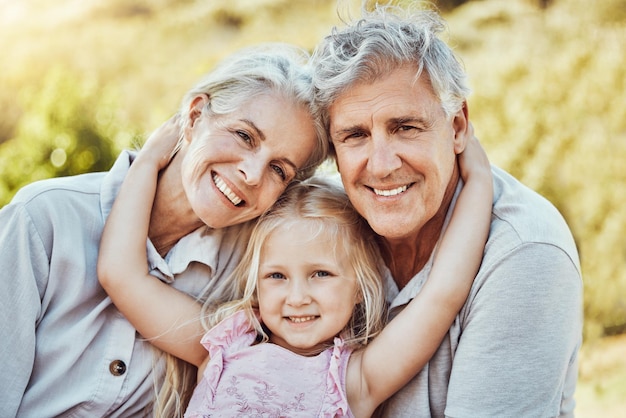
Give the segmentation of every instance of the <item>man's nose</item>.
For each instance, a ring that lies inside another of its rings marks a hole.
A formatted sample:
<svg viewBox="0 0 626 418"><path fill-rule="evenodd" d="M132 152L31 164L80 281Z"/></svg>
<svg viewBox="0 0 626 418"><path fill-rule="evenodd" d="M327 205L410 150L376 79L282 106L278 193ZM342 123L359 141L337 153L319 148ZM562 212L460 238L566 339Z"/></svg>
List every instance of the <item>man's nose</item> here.
<svg viewBox="0 0 626 418"><path fill-rule="evenodd" d="M383 179L401 167L402 162L393 143L389 138L388 134L384 133L379 133L373 132L370 144L368 159L368 171L376 178Z"/></svg>

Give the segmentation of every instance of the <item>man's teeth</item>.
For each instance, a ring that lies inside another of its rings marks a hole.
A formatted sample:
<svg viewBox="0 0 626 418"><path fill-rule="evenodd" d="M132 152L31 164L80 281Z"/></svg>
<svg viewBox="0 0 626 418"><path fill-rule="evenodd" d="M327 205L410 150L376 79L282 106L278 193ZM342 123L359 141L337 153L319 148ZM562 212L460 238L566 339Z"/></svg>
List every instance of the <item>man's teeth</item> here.
<svg viewBox="0 0 626 418"><path fill-rule="evenodd" d="M389 190L373 189L376 195L383 196L394 196L399 194L407 190L409 186L405 185L403 186Z"/></svg>
<svg viewBox="0 0 626 418"><path fill-rule="evenodd" d="M235 205L239 205L242 201L225 183L220 177L215 174L214 173L213 178L214 182L219 190Z"/></svg>
<svg viewBox="0 0 626 418"><path fill-rule="evenodd" d="M301 323L313 320L315 319L315 316L308 316L306 317L289 317L289 319L293 322L297 323Z"/></svg>

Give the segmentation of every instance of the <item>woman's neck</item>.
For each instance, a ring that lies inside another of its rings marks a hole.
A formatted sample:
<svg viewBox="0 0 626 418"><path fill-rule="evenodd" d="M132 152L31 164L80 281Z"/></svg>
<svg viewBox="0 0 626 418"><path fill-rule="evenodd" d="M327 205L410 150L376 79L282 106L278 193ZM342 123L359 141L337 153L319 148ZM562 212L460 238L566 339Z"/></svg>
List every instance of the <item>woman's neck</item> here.
<svg viewBox="0 0 626 418"><path fill-rule="evenodd" d="M181 180L179 158L175 157L169 165L159 175L154 203L152 209L148 235L159 254L164 257L179 240L203 225L200 219L195 215L188 202Z"/></svg>

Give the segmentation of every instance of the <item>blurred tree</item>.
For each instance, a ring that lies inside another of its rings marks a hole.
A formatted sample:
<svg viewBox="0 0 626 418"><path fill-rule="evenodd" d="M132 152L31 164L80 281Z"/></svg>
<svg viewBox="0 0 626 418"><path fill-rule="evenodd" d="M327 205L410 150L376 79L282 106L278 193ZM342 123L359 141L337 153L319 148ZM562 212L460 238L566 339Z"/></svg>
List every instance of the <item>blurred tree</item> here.
<svg viewBox="0 0 626 418"><path fill-rule="evenodd" d="M115 95L93 82L77 82L77 77L59 68L51 70L38 87L31 86L23 91L20 98L25 110L15 129L15 136L0 145L0 207L7 203L17 190L24 185L33 181L51 177L65 176L109 169L121 148L131 142L132 136L124 132L116 123L115 116L116 108Z"/></svg>

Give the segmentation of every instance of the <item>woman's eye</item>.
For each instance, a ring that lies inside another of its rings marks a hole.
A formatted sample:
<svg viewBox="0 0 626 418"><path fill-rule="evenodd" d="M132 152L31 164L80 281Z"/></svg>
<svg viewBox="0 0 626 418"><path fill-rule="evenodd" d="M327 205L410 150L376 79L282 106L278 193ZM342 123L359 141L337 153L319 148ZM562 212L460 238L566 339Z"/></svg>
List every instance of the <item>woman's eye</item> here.
<svg viewBox="0 0 626 418"><path fill-rule="evenodd" d="M278 165L272 165L271 167L277 175L279 175L282 180L286 180L287 179L287 175L284 169Z"/></svg>
<svg viewBox="0 0 626 418"><path fill-rule="evenodd" d="M239 130L235 132L243 141L249 144L252 143L252 139L250 135L247 132Z"/></svg>

